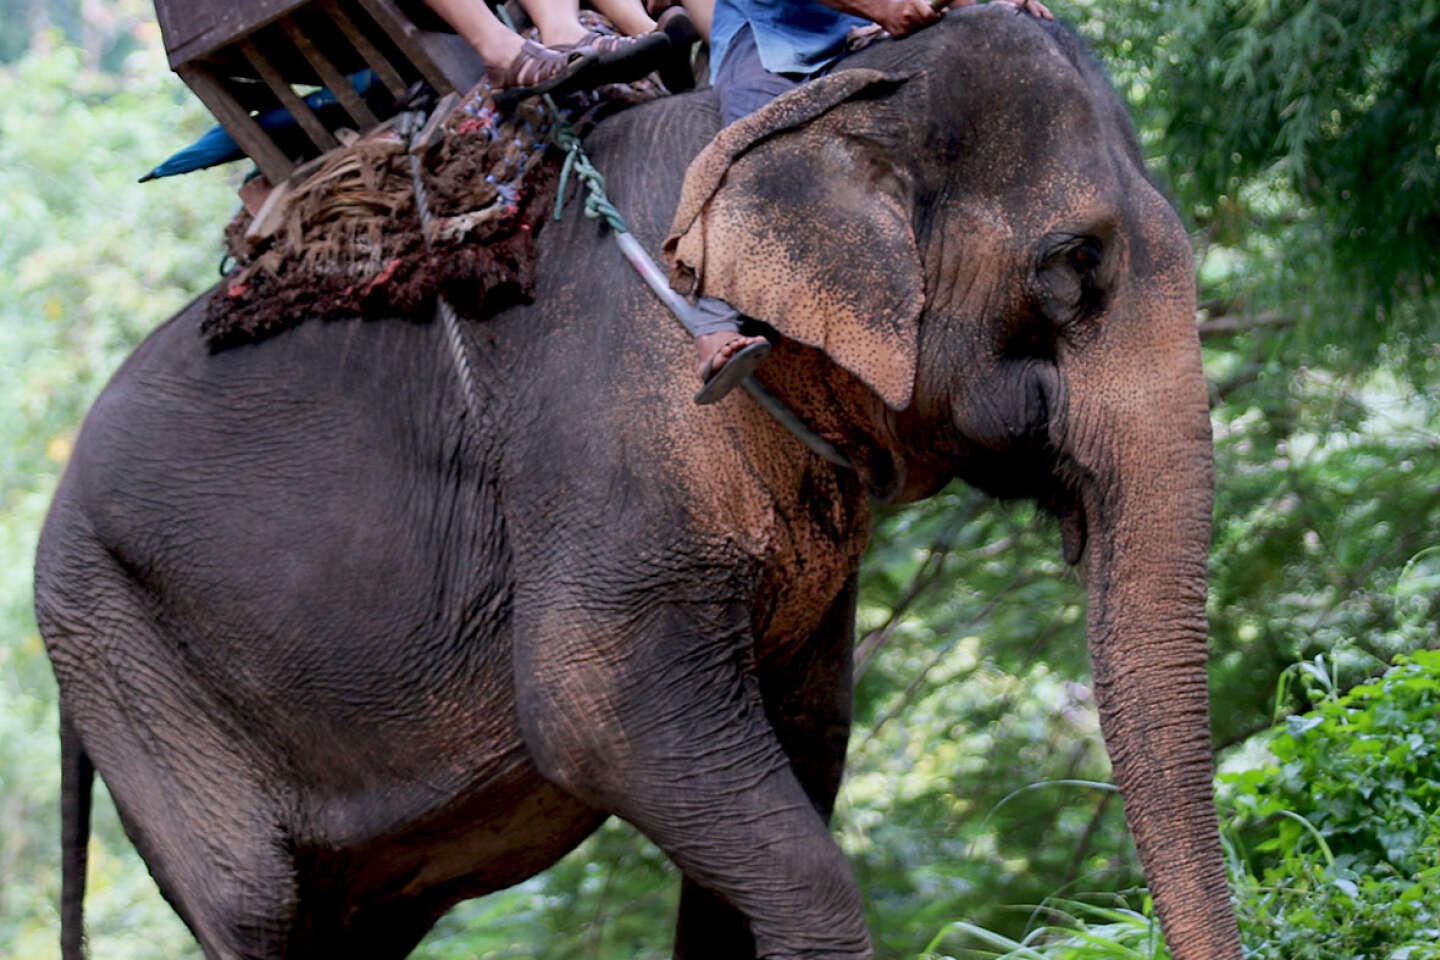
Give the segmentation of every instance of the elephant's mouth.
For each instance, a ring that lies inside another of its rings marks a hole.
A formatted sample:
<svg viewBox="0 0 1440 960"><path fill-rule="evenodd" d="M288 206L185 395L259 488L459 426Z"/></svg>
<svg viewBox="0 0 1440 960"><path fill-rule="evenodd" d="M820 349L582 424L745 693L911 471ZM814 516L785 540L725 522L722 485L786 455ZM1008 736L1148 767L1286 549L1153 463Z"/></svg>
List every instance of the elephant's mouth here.
<svg viewBox="0 0 1440 960"><path fill-rule="evenodd" d="M1083 558L1088 538L1087 520L1081 499L1077 492L1066 487L1047 507L1059 520L1062 542L1062 555L1066 564L1072 566L1078 565Z"/></svg>
<svg viewBox="0 0 1440 960"><path fill-rule="evenodd" d="M1051 446L1050 451L1051 460L1050 479L1047 485L1035 495L1038 505L1057 519L1061 535L1062 556L1066 564L1073 567L1083 560L1088 543L1089 526L1085 508L1083 492L1085 475L1074 461L1064 454L1055 454Z"/></svg>
<svg viewBox="0 0 1440 960"><path fill-rule="evenodd" d="M964 469L955 472L955 476L986 493L1001 499L1032 499L1043 510L1056 518L1060 527L1063 558L1067 565L1076 566L1083 560L1088 542L1088 524L1082 491L1083 480L1074 464L1062 455L1058 458L1043 442L1037 442L1022 455L1010 457L983 456L966 459Z"/></svg>

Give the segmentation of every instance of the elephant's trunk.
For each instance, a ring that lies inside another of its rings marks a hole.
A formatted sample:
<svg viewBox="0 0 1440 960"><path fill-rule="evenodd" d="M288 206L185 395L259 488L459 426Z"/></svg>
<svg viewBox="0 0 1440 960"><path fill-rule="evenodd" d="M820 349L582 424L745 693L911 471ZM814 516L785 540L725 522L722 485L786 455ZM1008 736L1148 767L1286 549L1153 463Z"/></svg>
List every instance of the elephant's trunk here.
<svg viewBox="0 0 1440 960"><path fill-rule="evenodd" d="M1087 385L1072 384L1071 446L1086 475L1081 494L1090 547L1088 629L1101 726L1145 874L1175 960L1226 960L1242 956L1224 872L1212 786L1213 770L1207 680L1206 592L1213 477L1209 416L1191 307L1170 312L1184 322L1182 335L1109 352L1114 364ZM1088 409L1078 401L1083 395L1093 399Z"/></svg>

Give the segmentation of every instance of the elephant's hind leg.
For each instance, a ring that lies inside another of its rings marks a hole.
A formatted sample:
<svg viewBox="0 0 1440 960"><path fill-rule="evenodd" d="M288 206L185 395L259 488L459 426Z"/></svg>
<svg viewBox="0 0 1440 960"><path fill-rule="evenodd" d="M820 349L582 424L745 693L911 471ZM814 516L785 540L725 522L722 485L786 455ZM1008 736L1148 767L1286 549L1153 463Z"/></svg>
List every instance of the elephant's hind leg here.
<svg viewBox="0 0 1440 960"><path fill-rule="evenodd" d="M276 811L253 805L265 795L262 786L233 767L226 770L198 767L189 756L143 748L151 732L89 729L83 736L111 793L124 826L165 898L173 905L211 960L258 960L296 955L290 949L300 908L295 871ZM207 759L225 767L228 761L212 753ZM175 773L178 764L192 764L180 777Z"/></svg>
<svg viewBox="0 0 1440 960"><path fill-rule="evenodd" d="M96 764L112 795L125 828L163 894L187 924L210 960L265 960L298 955L292 950L300 907L296 875L277 811L255 803L266 794L260 784L232 765L236 759L210 754L204 768L180 752L142 748L153 732L96 730L86 732L87 748L100 755ZM191 765L177 776L181 764Z"/></svg>
<svg viewBox="0 0 1440 960"><path fill-rule="evenodd" d="M186 637L164 629L152 618L145 595L102 550L84 564L84 573L43 592L36 607L59 683L62 705L113 798L123 825L163 894L185 921L211 960L244 960L287 957L298 907L296 876L275 795L235 743L233 721L223 730L222 710L190 677L182 660Z"/></svg>

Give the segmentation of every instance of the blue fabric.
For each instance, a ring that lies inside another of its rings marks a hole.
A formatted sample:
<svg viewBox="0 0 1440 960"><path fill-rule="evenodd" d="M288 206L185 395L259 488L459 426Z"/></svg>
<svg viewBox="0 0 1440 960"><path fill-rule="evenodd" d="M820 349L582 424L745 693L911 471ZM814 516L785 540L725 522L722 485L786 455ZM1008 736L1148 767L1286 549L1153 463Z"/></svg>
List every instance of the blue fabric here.
<svg viewBox="0 0 1440 960"><path fill-rule="evenodd" d="M691 332L696 338L719 332L728 332L739 333L739 312L725 301L715 297L701 296L695 301L696 313L691 316L696 328Z"/></svg>
<svg viewBox="0 0 1440 960"><path fill-rule="evenodd" d="M868 25L869 21L837 11L814 0L717 0L713 15L710 46L713 84L718 76L719 65L724 62L727 50L740 28L748 23L753 33L761 62L767 71L801 78L811 76L828 66L845 52L845 38L852 27Z"/></svg>
<svg viewBox="0 0 1440 960"><path fill-rule="evenodd" d="M245 155L238 144L222 126L215 125L189 146L177 152L140 178L140 182L187 173L243 158ZM289 126L296 126L297 122L287 109L280 107L254 116L256 123L266 130L279 130ZM312 111L328 110L339 105L339 99L327 88L322 88L302 98ZM373 71L367 69L351 74L348 78L357 93L364 96L376 81Z"/></svg>
<svg viewBox="0 0 1440 960"><path fill-rule="evenodd" d="M732 37L713 82L719 101L723 124L728 125L760 109L775 98L799 85L801 81L790 77L769 72L760 62L752 31L747 23Z"/></svg>

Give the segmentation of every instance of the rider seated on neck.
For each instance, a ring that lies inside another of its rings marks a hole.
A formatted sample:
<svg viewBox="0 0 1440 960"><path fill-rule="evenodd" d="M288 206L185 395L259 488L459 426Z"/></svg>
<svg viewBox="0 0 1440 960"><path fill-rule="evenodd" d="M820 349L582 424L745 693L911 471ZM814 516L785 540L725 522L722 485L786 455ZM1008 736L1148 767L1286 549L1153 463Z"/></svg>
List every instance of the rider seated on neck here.
<svg viewBox="0 0 1440 960"><path fill-rule="evenodd" d="M972 6L976 0L827 0L713 0L713 18L695 16L696 21L709 23L711 81L719 99L723 124L728 126L763 107L776 97L830 70L858 38L866 42L881 36L902 37L937 22L948 5ZM708 321L696 341L700 375L705 384L695 402L712 403L721 398L765 359L770 349L765 338L740 333L740 313L719 298L700 297L696 305ZM1050 11L1038 0L998 0L1039 18L1052 19Z"/></svg>

